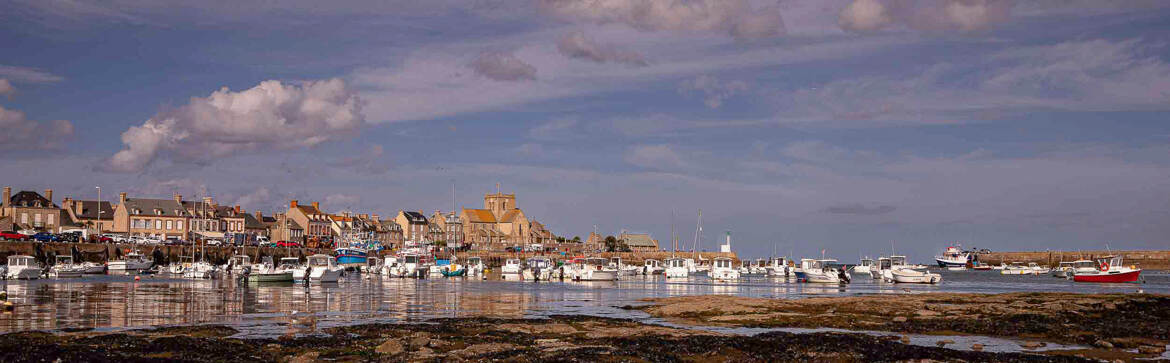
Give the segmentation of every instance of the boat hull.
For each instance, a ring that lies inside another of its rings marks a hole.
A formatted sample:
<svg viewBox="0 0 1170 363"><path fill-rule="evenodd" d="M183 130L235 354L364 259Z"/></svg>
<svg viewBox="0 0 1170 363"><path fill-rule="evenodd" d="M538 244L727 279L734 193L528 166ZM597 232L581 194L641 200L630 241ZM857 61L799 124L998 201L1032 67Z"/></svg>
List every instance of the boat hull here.
<svg viewBox="0 0 1170 363"><path fill-rule="evenodd" d="M444 269L441 270L442 275L446 277L454 277L463 276L466 274L467 270L463 268L460 268L456 270Z"/></svg>
<svg viewBox="0 0 1170 363"><path fill-rule="evenodd" d="M936 258L936 262L938 266L942 268L955 267L965 267L967 263L966 259L959 261L961 260L951 260L939 258Z"/></svg>
<svg viewBox="0 0 1170 363"><path fill-rule="evenodd" d="M288 272L266 273L256 273L250 274L247 278L248 283L274 282L293 282L293 272L289 271Z"/></svg>
<svg viewBox="0 0 1170 363"><path fill-rule="evenodd" d="M1073 276L1073 281L1078 282L1107 283L1128 283L1137 282L1140 277L1141 270L1133 270L1128 272L1110 273L1078 274Z"/></svg>
<svg viewBox="0 0 1170 363"><path fill-rule="evenodd" d="M27 280L38 279L41 274L41 268L11 268L11 266L7 272L7 279L22 279Z"/></svg>

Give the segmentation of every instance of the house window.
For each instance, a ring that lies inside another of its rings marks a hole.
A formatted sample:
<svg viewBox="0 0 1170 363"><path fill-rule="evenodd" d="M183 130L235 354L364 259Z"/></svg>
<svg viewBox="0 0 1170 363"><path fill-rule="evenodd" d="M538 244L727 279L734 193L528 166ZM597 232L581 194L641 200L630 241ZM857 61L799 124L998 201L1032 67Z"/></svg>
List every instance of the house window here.
<svg viewBox="0 0 1170 363"><path fill-rule="evenodd" d="M167 222L166 220L166 229L170 230L174 228L173 227L172 221L168 220Z"/></svg>
<svg viewBox="0 0 1170 363"><path fill-rule="evenodd" d="M155 220L154 223L155 229L162 229L162 220Z"/></svg>
<svg viewBox="0 0 1170 363"><path fill-rule="evenodd" d="M176 221L176 229L181 230L183 230L183 221L179 220L181 221Z"/></svg>
<svg viewBox="0 0 1170 363"><path fill-rule="evenodd" d="M50 225L54 225L54 215L52 214L48 214L47 217L47 224Z"/></svg>
<svg viewBox="0 0 1170 363"><path fill-rule="evenodd" d="M24 224L28 224L28 214L26 213L22 213L21 218L21 223Z"/></svg>
<svg viewBox="0 0 1170 363"><path fill-rule="evenodd" d="M37 213L38 214L34 214L34 218L35 222L33 223L37 226L41 226L42 225L42 221L41 214Z"/></svg>

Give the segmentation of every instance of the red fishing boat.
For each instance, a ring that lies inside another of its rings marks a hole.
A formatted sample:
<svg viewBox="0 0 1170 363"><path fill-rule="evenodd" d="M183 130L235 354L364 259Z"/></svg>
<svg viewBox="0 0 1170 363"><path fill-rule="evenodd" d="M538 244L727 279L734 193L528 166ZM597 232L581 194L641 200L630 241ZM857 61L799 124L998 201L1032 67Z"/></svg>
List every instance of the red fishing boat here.
<svg viewBox="0 0 1170 363"><path fill-rule="evenodd" d="M1140 278L1141 270L1135 266L1124 266L1122 256L1107 256L1102 258L1097 259L1097 269L1088 271L1081 270L1074 273L1073 280L1077 282L1120 283L1137 282Z"/></svg>

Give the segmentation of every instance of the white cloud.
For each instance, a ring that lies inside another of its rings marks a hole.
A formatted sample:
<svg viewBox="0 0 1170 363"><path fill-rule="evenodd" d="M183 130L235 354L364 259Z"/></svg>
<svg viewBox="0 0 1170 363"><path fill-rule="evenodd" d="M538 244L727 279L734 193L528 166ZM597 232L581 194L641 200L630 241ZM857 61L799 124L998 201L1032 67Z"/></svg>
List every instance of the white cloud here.
<svg viewBox="0 0 1170 363"><path fill-rule="evenodd" d="M535 80L537 69L533 66L516 57L512 52L506 52L492 51L481 53L470 65L473 71L479 75L493 80L502 81L528 81Z"/></svg>
<svg viewBox="0 0 1170 363"><path fill-rule="evenodd" d="M28 119L24 113L20 111L6 109L0 105L0 131L0 150L24 150L28 149L39 150L55 149L62 147L64 142L73 136L74 132L73 124L66 120L59 120L44 122Z"/></svg>
<svg viewBox="0 0 1170 363"><path fill-rule="evenodd" d="M711 108L719 108L725 100L739 93L747 91L748 87L747 83L739 80L729 81L722 81L713 76L705 75L701 75L695 78L681 82L678 89L680 93L687 94L694 92L698 92L704 94L704 104Z"/></svg>
<svg viewBox="0 0 1170 363"><path fill-rule="evenodd" d="M353 210L362 199L361 197L354 195L342 193L334 193L326 196L322 203L322 208L329 208L328 210L338 211L345 210Z"/></svg>
<svg viewBox="0 0 1170 363"><path fill-rule="evenodd" d="M683 161L682 157L672 149L671 145L638 145L626 152L625 161L633 165L639 166L650 169L661 170L672 170L686 167L687 163Z"/></svg>
<svg viewBox="0 0 1170 363"><path fill-rule="evenodd" d="M0 78L0 96L4 96L10 98L14 93L15 95L16 90L11 84L8 79Z"/></svg>
<svg viewBox="0 0 1170 363"><path fill-rule="evenodd" d="M579 123L576 119L570 118L562 118L550 121L537 126L529 130L529 137L539 140L550 141L555 141L573 138L575 133L571 130Z"/></svg>
<svg viewBox="0 0 1170 363"><path fill-rule="evenodd" d="M932 31L954 31L967 32L983 30L1009 19L1015 2L1011 0L855 0L840 11L838 22L842 28L849 31L868 32L879 30L895 24L900 24L915 30Z"/></svg>
<svg viewBox="0 0 1170 363"><path fill-rule="evenodd" d="M262 206L267 206L273 204L274 198L273 194L268 187L261 186L249 193L241 196L235 199L233 205L237 205L242 207L246 210L256 210Z"/></svg>
<svg viewBox="0 0 1170 363"><path fill-rule="evenodd" d="M539 0L539 4L543 12L568 20L596 23L621 23L638 29L649 30L680 31L697 31L727 34L739 38L760 38L777 36L785 33L784 23L778 8L773 5L755 8L748 0Z"/></svg>
<svg viewBox="0 0 1170 363"><path fill-rule="evenodd" d="M599 63L606 63L610 62L619 63L636 66L644 66L649 64L639 52L620 49L611 45L607 45L599 44L594 40L585 36L583 32L578 31L567 34L559 39L557 45L559 50L562 54L571 58L583 59Z"/></svg>
<svg viewBox="0 0 1170 363"><path fill-rule="evenodd" d="M209 162L241 152L311 147L324 142L350 135L365 126L361 99L339 79L306 82L300 85L286 84L276 81L265 81L248 90L233 92L225 88L214 92L207 97L193 97L189 103L175 109L160 112L140 126L132 126L121 135L125 148L111 157L106 164L111 171L140 171L162 153L181 160L197 162Z"/></svg>
<svg viewBox="0 0 1170 363"><path fill-rule="evenodd" d="M344 168L348 168L360 174L376 175L387 173L390 169L390 163L384 156L384 148L380 145L370 145L360 152L344 156L339 160L331 163L336 166Z"/></svg>
<svg viewBox="0 0 1170 363"><path fill-rule="evenodd" d="M63 81L63 77L44 71L34 68L16 66L0 65L0 76L14 82L41 83L51 83Z"/></svg>

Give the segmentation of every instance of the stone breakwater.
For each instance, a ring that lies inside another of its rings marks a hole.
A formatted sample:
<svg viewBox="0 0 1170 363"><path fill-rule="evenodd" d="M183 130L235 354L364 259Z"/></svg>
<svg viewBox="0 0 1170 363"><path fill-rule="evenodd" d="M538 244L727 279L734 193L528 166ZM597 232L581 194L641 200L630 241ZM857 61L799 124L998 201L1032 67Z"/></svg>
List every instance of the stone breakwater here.
<svg viewBox="0 0 1170 363"><path fill-rule="evenodd" d="M300 321L289 324L287 335L278 338L248 339L231 338L238 331L224 326L173 327L112 333L84 331L60 332L25 332L0 335L0 362L44 361L176 361L199 362L226 361L301 362L328 361L448 362L479 361L670 362L677 361L759 362L818 361L853 362L893 361L1049 362L1088 361L1079 357L1013 353L978 352L908 345L884 338L859 334L828 333L800 334L773 332L750 336L729 335L645 324L629 320L576 316L554 316L548 319L499 319L487 318L439 319L420 324L372 324L315 330L313 321ZM302 334L305 330L313 331L313 335Z"/></svg>
<svg viewBox="0 0 1170 363"><path fill-rule="evenodd" d="M1170 295L1124 294L1018 293L1004 294L947 294L932 293L796 299L770 299L727 296L687 296L648 300L649 306L627 308L643 310L653 316L684 324L767 328L827 328L935 335L976 335L1033 340L1035 344L1050 342L1091 346L1091 350L1064 352L1098 358L1125 359L1156 357L1164 352L1170 339Z"/></svg>
<svg viewBox="0 0 1170 363"><path fill-rule="evenodd" d="M1135 264L1140 266L1144 269L1161 270L1170 270L1170 251L1162 250L1132 250L1110 251L1099 250L1101 251L1033 251L1011 252L995 252L979 254L979 258L982 262L995 265L1002 263L1022 262L1023 263L1034 262L1041 265L1054 266L1063 261L1072 261L1080 259L1090 259L1110 255L1120 255L1125 257L1126 264Z"/></svg>

